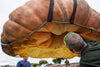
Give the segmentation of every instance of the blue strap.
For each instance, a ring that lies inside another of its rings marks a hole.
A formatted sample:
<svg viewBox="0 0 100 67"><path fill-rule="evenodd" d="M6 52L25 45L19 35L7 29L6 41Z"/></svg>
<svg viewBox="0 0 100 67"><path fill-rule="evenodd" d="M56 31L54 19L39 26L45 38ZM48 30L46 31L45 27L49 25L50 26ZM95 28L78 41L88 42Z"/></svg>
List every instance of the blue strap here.
<svg viewBox="0 0 100 67"><path fill-rule="evenodd" d="M50 4L49 8L48 19L47 21L50 22L52 22L53 14L54 2L54 0L50 0Z"/></svg>
<svg viewBox="0 0 100 67"><path fill-rule="evenodd" d="M77 5L77 0L74 0L73 11L70 21L70 24L73 24L74 22L75 16Z"/></svg>

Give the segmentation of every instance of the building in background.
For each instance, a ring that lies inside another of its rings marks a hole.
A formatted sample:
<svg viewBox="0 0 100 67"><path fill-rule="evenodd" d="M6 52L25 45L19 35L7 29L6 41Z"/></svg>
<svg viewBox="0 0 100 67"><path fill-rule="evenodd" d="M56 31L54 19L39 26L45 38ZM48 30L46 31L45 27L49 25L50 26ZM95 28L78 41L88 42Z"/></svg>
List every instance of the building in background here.
<svg viewBox="0 0 100 67"><path fill-rule="evenodd" d="M79 67L79 63L69 63L67 64L54 64L50 66L44 66L47 67Z"/></svg>
<svg viewBox="0 0 100 67"><path fill-rule="evenodd" d="M0 65L0 67L17 67L14 65Z"/></svg>

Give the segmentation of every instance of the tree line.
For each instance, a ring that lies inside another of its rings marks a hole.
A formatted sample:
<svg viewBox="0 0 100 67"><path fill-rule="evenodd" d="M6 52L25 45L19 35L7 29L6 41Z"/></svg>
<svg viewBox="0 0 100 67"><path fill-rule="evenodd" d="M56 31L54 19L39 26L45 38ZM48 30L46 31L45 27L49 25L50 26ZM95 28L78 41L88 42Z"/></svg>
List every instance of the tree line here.
<svg viewBox="0 0 100 67"><path fill-rule="evenodd" d="M39 63L32 63L30 64L34 67L44 65L48 66L52 65L52 63L48 63L48 61L46 60L40 60ZM68 64L70 62L66 59L62 58L56 58L51 61L55 64L61 64L62 61L65 61L65 64Z"/></svg>

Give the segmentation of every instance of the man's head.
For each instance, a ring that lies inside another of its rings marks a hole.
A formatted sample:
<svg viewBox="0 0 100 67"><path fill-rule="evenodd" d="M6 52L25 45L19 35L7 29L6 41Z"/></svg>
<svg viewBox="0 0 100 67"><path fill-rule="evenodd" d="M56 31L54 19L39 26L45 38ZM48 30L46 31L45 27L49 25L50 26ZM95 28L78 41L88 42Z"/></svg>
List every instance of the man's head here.
<svg viewBox="0 0 100 67"><path fill-rule="evenodd" d="M28 59L28 57L23 57L23 61L27 61Z"/></svg>
<svg viewBox="0 0 100 67"><path fill-rule="evenodd" d="M76 33L68 33L68 35L64 37L66 38L64 39L66 44L67 48L74 53L80 54L82 50L86 44L80 35Z"/></svg>

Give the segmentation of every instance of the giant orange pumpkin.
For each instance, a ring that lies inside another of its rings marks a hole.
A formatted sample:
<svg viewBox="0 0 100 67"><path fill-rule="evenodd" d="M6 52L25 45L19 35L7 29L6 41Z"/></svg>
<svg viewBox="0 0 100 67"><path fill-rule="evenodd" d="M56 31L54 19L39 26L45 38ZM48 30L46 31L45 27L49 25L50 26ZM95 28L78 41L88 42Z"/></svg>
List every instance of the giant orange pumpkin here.
<svg viewBox="0 0 100 67"><path fill-rule="evenodd" d="M10 45L2 45L2 47L3 51L9 55L14 56L19 55L23 57L43 58L71 58L76 56L76 54L74 54L68 50L63 42L63 39L66 33L68 32L72 32L72 31L77 33L81 35L82 36L87 39L96 40L100 41L100 33L95 31L92 31L92 32L82 27L77 26L72 24L62 24L50 22L49 22L43 26L43 27L33 34L27 38L24 39L20 41ZM50 0L31 0L22 6L13 11L9 16L9 20L4 24L3 31L1 37L1 41L6 44L12 42L21 38L27 35L36 29L47 20L49 9ZM89 7L85 0L77 0L77 6L74 23L82 25L87 27L92 28L96 30L100 30L100 14L96 12L96 11ZM72 15L73 9L73 5L74 1L72 0L54 0L54 7L53 16L53 20L58 21L65 22L69 22Z"/></svg>

